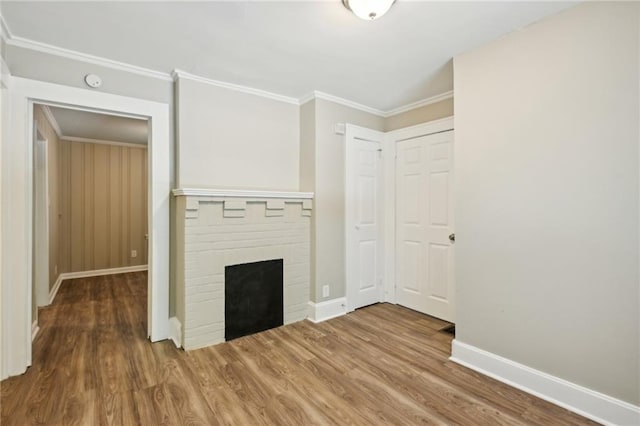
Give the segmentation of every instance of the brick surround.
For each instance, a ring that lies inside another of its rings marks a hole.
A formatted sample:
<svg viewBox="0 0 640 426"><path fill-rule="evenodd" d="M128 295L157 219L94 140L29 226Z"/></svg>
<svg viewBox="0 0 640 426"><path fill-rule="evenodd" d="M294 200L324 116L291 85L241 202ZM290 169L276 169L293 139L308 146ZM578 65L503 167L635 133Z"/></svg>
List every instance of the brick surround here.
<svg viewBox="0 0 640 426"><path fill-rule="evenodd" d="M181 344L186 349L193 349L223 342L225 333L224 314L224 266L283 258L284 323L288 324L306 318L310 293L310 220L312 205L310 194L289 193L235 193L231 191L219 191L206 195L201 191L191 195L185 190L181 192L176 191L174 240L176 244L174 274L176 306L172 313L181 323Z"/></svg>

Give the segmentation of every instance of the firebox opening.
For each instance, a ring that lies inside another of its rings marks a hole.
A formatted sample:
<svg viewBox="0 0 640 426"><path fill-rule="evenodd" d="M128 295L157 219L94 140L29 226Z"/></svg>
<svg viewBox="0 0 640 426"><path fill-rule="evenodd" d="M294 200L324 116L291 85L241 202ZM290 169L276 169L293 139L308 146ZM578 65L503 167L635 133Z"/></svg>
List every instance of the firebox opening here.
<svg viewBox="0 0 640 426"><path fill-rule="evenodd" d="M283 259L277 259L229 266L225 266L225 340L227 341L283 325Z"/></svg>

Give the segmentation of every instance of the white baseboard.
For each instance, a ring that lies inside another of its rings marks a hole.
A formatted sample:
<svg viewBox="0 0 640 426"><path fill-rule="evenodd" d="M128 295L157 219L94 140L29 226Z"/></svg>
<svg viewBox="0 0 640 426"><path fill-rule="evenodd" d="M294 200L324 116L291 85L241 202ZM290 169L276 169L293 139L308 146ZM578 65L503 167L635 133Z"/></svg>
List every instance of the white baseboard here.
<svg viewBox="0 0 640 426"><path fill-rule="evenodd" d="M169 320L169 337L174 343L177 348L179 348L182 346L181 343L182 338L181 333L181 322L175 317L171 317Z"/></svg>
<svg viewBox="0 0 640 426"><path fill-rule="evenodd" d="M35 338L39 331L40 329L37 320L36 320L32 322L32 343L35 339Z"/></svg>
<svg viewBox="0 0 640 426"><path fill-rule="evenodd" d="M144 271L148 270L148 265L137 265L135 266L121 267L115 268L103 269L86 271L72 272L62 273L63 279L69 279L90 277L116 274L134 272Z"/></svg>
<svg viewBox="0 0 640 426"><path fill-rule="evenodd" d="M341 316L346 314L346 298L343 297L318 303L309 302L308 307L308 319L313 322L316 323Z"/></svg>
<svg viewBox="0 0 640 426"><path fill-rule="evenodd" d="M600 423L607 425L640 425L640 407L634 405L545 373L467 344L454 340L452 344L452 354L450 360L538 397Z"/></svg>
<svg viewBox="0 0 640 426"><path fill-rule="evenodd" d="M55 298L64 279L63 276L65 274L59 274L57 279L53 287L50 291L49 300L49 304L52 304Z"/></svg>
<svg viewBox="0 0 640 426"><path fill-rule="evenodd" d="M50 292L50 297L49 304L53 303L59 289L63 281L69 279L82 278L98 276L144 271L148 270L148 265L134 265L136 266L121 267L86 271L72 272L60 273L53 287Z"/></svg>

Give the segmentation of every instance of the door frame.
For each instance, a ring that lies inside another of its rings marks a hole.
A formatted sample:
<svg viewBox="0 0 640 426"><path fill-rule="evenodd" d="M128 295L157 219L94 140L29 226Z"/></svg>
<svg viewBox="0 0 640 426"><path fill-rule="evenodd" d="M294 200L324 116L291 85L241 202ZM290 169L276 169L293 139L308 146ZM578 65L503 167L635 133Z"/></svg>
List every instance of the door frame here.
<svg viewBox="0 0 640 426"><path fill-rule="evenodd" d="M395 281L396 261L396 254L395 247L397 234L396 223L396 149L399 142L446 131L454 130L454 116L440 119L392 131L386 133L384 152L389 153L384 157L385 193L385 209L384 213L385 225L384 251L390 255L385 256L384 275L386 302L396 304L396 285Z"/></svg>
<svg viewBox="0 0 640 426"><path fill-rule="evenodd" d="M377 142L376 138L381 134L380 149L382 149L382 157L380 163L380 190L384 187L385 180L384 167L384 157L385 133L371 129L346 123L345 128L345 187L345 224L345 283L346 311L350 312L354 310L357 289L354 283L355 270L354 265L353 241L356 237L355 231L356 214L353 204L349 202L354 197L354 183L352 179L353 173L352 166L355 153L354 146L350 141L356 139ZM377 207L379 219L378 245L379 251L377 255L379 272L377 279L383 281L382 285L378 284L378 302L384 301L384 263L385 243L384 238L386 226L384 211L385 198L384 191L380 191Z"/></svg>
<svg viewBox="0 0 640 426"><path fill-rule="evenodd" d="M76 108L109 114L126 115L148 119L149 131L148 156L149 166L148 185L149 263L148 280L148 334L152 342L168 339L169 330L169 215L171 180L170 165L170 117L168 104L9 76L11 87L9 92L10 114L8 140L2 142L2 192L2 278L1 283L2 305L1 378L22 374L31 363L32 355L31 330L32 277L33 187L33 103Z"/></svg>
<svg viewBox="0 0 640 426"><path fill-rule="evenodd" d="M34 168L34 202L33 206L34 222L33 226L37 228L37 222L41 221L43 228L43 234L40 239L35 234L33 239L34 251L33 265L35 285L33 287L35 291L36 306L40 307L48 304L49 298L49 285L50 281L49 272L49 232L50 230L49 217L49 141L42 134L38 128L38 121L33 119L34 145L34 162L37 162L36 153L37 149L36 145L42 143L44 156L44 166L41 170L37 167ZM43 181L42 195L43 207L39 209L35 201L39 196L37 189L37 183L38 179ZM36 271L45 272L39 275Z"/></svg>

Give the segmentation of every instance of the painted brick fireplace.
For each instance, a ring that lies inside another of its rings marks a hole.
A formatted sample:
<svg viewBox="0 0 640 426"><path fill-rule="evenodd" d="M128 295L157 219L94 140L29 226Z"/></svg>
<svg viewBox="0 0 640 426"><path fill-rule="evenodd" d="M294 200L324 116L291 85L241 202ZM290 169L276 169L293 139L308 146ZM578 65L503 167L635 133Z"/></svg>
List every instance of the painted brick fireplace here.
<svg viewBox="0 0 640 426"><path fill-rule="evenodd" d="M175 260L173 282L175 306L171 306L172 339L188 350L225 342L225 267L263 261L282 259L283 311L284 325L306 319L310 288L310 222L312 206L312 193L191 189L173 190L175 198L173 239L175 252L173 256Z"/></svg>

